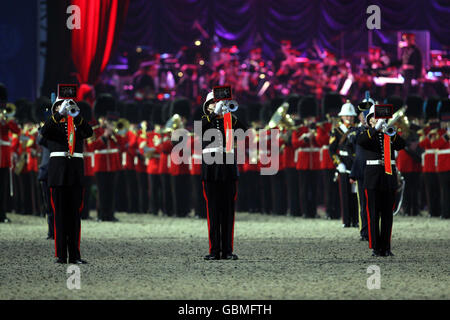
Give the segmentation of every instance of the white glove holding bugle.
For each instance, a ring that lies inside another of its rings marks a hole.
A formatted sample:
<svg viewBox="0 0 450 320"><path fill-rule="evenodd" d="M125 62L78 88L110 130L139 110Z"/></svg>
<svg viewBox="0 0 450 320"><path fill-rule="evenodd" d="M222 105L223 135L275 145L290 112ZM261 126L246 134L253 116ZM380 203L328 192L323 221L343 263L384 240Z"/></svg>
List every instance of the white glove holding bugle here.
<svg viewBox="0 0 450 320"><path fill-rule="evenodd" d="M344 163L339 163L339 165L337 167L337 171L342 174L346 173L346 167Z"/></svg>
<svg viewBox="0 0 450 320"><path fill-rule="evenodd" d="M385 127L386 123L385 119L379 119L376 124L375 126L375 130L380 131L383 127L384 125Z"/></svg>
<svg viewBox="0 0 450 320"><path fill-rule="evenodd" d="M64 100L61 105L58 112L62 115L65 116L68 114L70 106L69 100Z"/></svg>
<svg viewBox="0 0 450 320"><path fill-rule="evenodd" d="M217 102L214 111L214 113L219 115L223 115L227 113L236 111L238 109L238 105L236 101L232 100L222 100Z"/></svg>

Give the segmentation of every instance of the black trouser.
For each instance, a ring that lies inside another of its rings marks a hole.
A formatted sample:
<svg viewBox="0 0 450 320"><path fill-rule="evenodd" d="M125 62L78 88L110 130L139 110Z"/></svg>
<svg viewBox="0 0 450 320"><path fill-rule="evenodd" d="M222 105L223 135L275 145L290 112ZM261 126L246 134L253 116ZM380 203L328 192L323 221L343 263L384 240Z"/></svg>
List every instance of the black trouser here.
<svg viewBox="0 0 450 320"><path fill-rule="evenodd" d="M261 188L260 175L258 171L248 171L246 172L248 184L248 197L247 195L248 210L252 213L261 212L261 193L260 195Z"/></svg>
<svg viewBox="0 0 450 320"><path fill-rule="evenodd" d="M441 211L441 216L444 218L450 218L450 198L449 200L450 194L450 171L445 171L447 172L442 172L438 173L440 186Z"/></svg>
<svg viewBox="0 0 450 320"><path fill-rule="evenodd" d="M54 237L54 216L53 209L51 205L51 199L50 190L48 187L47 180L39 180L42 197L43 207L43 209L47 217L48 231L48 237Z"/></svg>
<svg viewBox="0 0 450 320"><path fill-rule="evenodd" d="M162 209L163 213L169 216L173 216L173 207L171 189L171 182L170 175L168 174L161 174L162 198Z"/></svg>
<svg viewBox="0 0 450 320"><path fill-rule="evenodd" d="M0 168L0 219L2 223L6 218L6 214L8 201L10 196L9 185L10 178L9 175L9 168Z"/></svg>
<svg viewBox="0 0 450 320"><path fill-rule="evenodd" d="M356 181L357 187L358 208L359 220L359 224L360 236L363 237L368 237L368 223L367 219L366 200L364 189L363 184L364 186L364 182L363 179L361 179Z"/></svg>
<svg viewBox="0 0 450 320"><path fill-rule="evenodd" d="M401 174L403 175L405 182L405 186L402 205L404 210L405 215L411 216L415 216L419 215L420 211L419 206L419 201L420 179L420 172L405 172Z"/></svg>
<svg viewBox="0 0 450 320"><path fill-rule="evenodd" d="M339 188L338 183L333 181L336 170L332 169L322 169L323 175L323 180L325 199L326 212L326 216L331 219L339 219L341 215L340 211Z"/></svg>
<svg viewBox="0 0 450 320"><path fill-rule="evenodd" d="M126 176L126 174L124 170L119 170L121 171L116 172L117 179L120 183L120 187L114 189L115 201L115 211L122 212L127 212L129 199L128 198L128 190L130 186L128 184L128 180Z"/></svg>
<svg viewBox="0 0 450 320"><path fill-rule="evenodd" d="M424 175L425 188L426 190L427 203L430 216L435 217L440 217L440 203L439 184L438 173L426 172L422 175Z"/></svg>
<svg viewBox="0 0 450 320"><path fill-rule="evenodd" d="M69 260L81 259L80 250L81 222L81 212L83 204L83 188L80 186L63 186L61 187L55 187L51 188L51 201L54 212L55 238L55 256L62 259L67 259L67 252L68 254Z"/></svg>
<svg viewBox="0 0 450 320"><path fill-rule="evenodd" d="M219 256L221 252L223 257L233 252L234 223L235 219L235 203L237 192L237 181L203 181L203 193L206 203L208 224L209 242L209 251L211 255Z"/></svg>
<svg viewBox="0 0 450 320"><path fill-rule="evenodd" d="M125 175L127 188L121 192L125 191L126 195L127 202L126 211L128 213L136 213L138 212L139 202L138 185L138 181L137 174L135 170L125 170L124 173Z"/></svg>
<svg viewBox="0 0 450 320"><path fill-rule="evenodd" d="M138 212L141 213L146 213L149 211L149 207L151 200L149 193L151 190L151 188L148 175L146 172L138 172L137 175L139 188L138 186L138 193L139 201Z"/></svg>
<svg viewBox="0 0 450 320"><path fill-rule="evenodd" d="M381 189L365 189L366 205L368 210L367 217L368 215L369 248L379 251L383 251L390 250L391 237L393 218L393 210L395 203L395 190L390 190L386 188Z"/></svg>
<svg viewBox="0 0 450 320"><path fill-rule="evenodd" d="M284 176L284 171L278 171L275 175L271 175L271 187L272 203L273 213L277 215L286 215L287 211L287 203L286 184Z"/></svg>
<svg viewBox="0 0 450 320"><path fill-rule="evenodd" d="M349 174L345 173L341 173L339 176L339 186L340 204L342 220L344 225L351 226L356 226L357 222L357 200L355 195L352 191L352 186L349 180Z"/></svg>
<svg viewBox="0 0 450 320"><path fill-rule="evenodd" d="M303 216L308 218L312 218L316 217L317 213L317 206L316 185L315 181L318 179L319 171L315 170L298 170L299 182L300 208Z"/></svg>
<svg viewBox="0 0 450 320"><path fill-rule="evenodd" d="M173 212L175 216L180 217L185 217L189 214L190 210L190 195L186 188L191 188L190 181L190 174L181 174L179 175L171 176L172 203Z"/></svg>
<svg viewBox="0 0 450 320"><path fill-rule="evenodd" d="M149 200L149 212L155 215L158 215L160 209L162 209L162 184L160 175L154 174L149 174L148 176L149 184L150 196L149 198L147 197Z"/></svg>
<svg viewBox="0 0 450 320"><path fill-rule="evenodd" d="M116 172L98 172L95 174L97 183L98 191L98 203L99 201L98 210L98 218L104 221L111 221L114 219L115 203L115 196L114 198L116 187ZM120 189L124 192L123 188Z"/></svg>
<svg viewBox="0 0 450 320"><path fill-rule="evenodd" d="M295 168L286 168L284 170L286 179L287 187L286 193L287 195L287 201L291 217L292 216L301 216L300 210L299 197L299 182L298 173Z"/></svg>
<svg viewBox="0 0 450 320"><path fill-rule="evenodd" d="M205 200L202 194L202 184L201 175L191 175L191 184L193 188L193 191L191 195L193 199L193 206L196 217L197 215L199 218L206 219L207 217Z"/></svg>
<svg viewBox="0 0 450 320"><path fill-rule="evenodd" d="M261 200L261 212L265 214L271 214L273 211L273 207L271 193L271 177L268 175L261 175L260 178L261 196L260 194Z"/></svg>

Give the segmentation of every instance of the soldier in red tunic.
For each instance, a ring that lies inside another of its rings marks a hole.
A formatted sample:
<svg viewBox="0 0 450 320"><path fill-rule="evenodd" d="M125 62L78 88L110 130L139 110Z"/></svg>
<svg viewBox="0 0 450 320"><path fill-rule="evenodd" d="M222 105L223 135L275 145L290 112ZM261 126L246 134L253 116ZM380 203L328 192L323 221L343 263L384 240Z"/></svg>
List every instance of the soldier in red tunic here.
<svg viewBox="0 0 450 320"><path fill-rule="evenodd" d="M10 133L20 134L20 130L18 126L12 118L13 114L13 110L8 111L7 106L7 91L4 85L0 84L0 157L0 223L11 222L6 216L7 203L10 196L10 182L12 178L12 165L11 160L12 156L10 136Z"/></svg>

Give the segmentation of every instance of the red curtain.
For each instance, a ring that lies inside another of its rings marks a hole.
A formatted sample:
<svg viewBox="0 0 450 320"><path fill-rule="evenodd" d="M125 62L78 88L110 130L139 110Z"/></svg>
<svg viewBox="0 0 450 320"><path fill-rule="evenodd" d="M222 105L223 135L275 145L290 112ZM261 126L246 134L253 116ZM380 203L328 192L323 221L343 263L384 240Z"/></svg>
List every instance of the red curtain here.
<svg viewBox="0 0 450 320"><path fill-rule="evenodd" d="M129 0L72 0L72 5L77 5L80 9L80 19L81 29L72 29L72 58L79 75L79 79L80 83L94 84L106 66L111 56L112 51L117 44L120 32L125 21L129 4Z"/></svg>

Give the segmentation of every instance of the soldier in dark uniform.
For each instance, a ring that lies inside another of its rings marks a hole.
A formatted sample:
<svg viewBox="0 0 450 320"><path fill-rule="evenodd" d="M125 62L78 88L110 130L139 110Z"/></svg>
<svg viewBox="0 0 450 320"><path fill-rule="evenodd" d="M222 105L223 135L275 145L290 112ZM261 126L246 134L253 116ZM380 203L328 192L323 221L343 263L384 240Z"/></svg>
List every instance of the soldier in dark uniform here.
<svg viewBox="0 0 450 320"><path fill-rule="evenodd" d="M205 256L206 260L230 259L235 260L239 257L233 253L233 241L235 214L235 202L237 194L237 183L239 174L237 164L236 154L234 152L230 153L225 153L225 138L223 112L226 110L220 109L220 104L214 102L213 95L210 91L204 104L203 109L205 114L202 119L202 174L203 192L207 208L208 229L209 237L209 254ZM232 126L233 130L240 129L247 130L247 127L233 115L232 120ZM209 129L215 130L219 138L214 138L213 143L204 138L204 134ZM221 156L222 163L216 163L215 158ZM212 164L205 157L215 161Z"/></svg>
<svg viewBox="0 0 450 320"><path fill-rule="evenodd" d="M366 206L364 188L364 173L366 165L366 152L357 142L358 136L368 129L365 118L369 111L367 108L358 115L360 123L349 135L349 141L353 146L355 152L355 156L349 177L352 184L356 184L357 191L358 207L359 228L361 241L368 241L368 227ZM371 99L367 100L373 105L376 103Z"/></svg>
<svg viewBox="0 0 450 320"><path fill-rule="evenodd" d="M399 151L405 147L405 142L403 138L397 134L390 136L383 132L383 127L386 123L384 119L375 119L375 106L372 106L365 120L371 127L358 136L357 143L365 149L366 155L366 166L364 174L364 187L368 220L368 224L369 248L373 249L372 256L392 256L391 247L391 237L393 218L393 212L395 204L395 190L397 186L394 150Z"/></svg>
<svg viewBox="0 0 450 320"><path fill-rule="evenodd" d="M354 149L348 138L349 134L355 130L354 124L356 113L353 105L348 101L343 105L339 114L342 120L338 127L333 130L330 139L329 151L333 161L336 166L339 173L339 189L341 208L341 214L343 221L343 227L356 227L358 223L357 220L357 201L355 193L352 192L352 186L349 179L354 157Z"/></svg>
<svg viewBox="0 0 450 320"><path fill-rule="evenodd" d="M42 136L46 139L50 155L48 170L48 185L51 189L51 203L53 208L55 228L54 233L56 263L67 263L67 251L68 253L69 263L83 264L87 262L82 260L80 253L81 213L83 205L83 189L82 185L84 173L83 150L83 140L92 136L93 130L85 120L79 115L74 118L68 115L69 105L68 100L57 99L52 107L53 114L45 123L41 131Z"/></svg>

